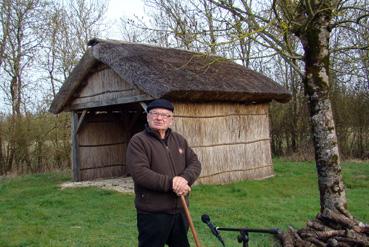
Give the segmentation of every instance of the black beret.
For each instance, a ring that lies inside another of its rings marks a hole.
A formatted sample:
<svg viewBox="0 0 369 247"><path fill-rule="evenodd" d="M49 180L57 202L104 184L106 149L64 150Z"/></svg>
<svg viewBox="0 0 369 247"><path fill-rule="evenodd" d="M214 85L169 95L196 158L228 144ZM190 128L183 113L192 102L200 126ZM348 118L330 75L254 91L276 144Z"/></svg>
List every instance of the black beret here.
<svg viewBox="0 0 369 247"><path fill-rule="evenodd" d="M147 106L147 112L155 108L163 108L171 111L174 112L174 108L173 104L169 101L165 99L157 99L153 101Z"/></svg>

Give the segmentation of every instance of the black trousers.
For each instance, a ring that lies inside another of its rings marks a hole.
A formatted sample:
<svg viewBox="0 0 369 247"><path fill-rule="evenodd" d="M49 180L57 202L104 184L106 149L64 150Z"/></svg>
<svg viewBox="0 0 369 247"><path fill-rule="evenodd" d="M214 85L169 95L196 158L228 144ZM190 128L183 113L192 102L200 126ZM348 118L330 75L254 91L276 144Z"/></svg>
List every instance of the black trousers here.
<svg viewBox="0 0 369 247"><path fill-rule="evenodd" d="M172 214L158 213L137 213L137 224L139 235L138 234L139 247L162 247L166 244L170 247L188 247L190 246L188 241L187 234L189 226L185 217L183 213Z"/></svg>

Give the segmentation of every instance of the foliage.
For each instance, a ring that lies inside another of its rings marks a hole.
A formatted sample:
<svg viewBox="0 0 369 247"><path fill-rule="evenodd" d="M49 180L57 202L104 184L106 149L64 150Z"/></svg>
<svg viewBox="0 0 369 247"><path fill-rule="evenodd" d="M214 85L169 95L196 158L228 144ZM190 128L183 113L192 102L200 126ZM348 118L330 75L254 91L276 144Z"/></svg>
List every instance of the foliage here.
<svg viewBox="0 0 369 247"><path fill-rule="evenodd" d="M70 175L64 172L0 178L0 246L8 247L15 246L108 246L137 246L137 235L135 223L135 210L133 204L133 195L107 191L95 188L69 189L60 190L59 184L70 179ZM200 185L193 188L190 211L201 242L205 246L221 246L200 219L201 215L205 213L210 216L214 224L220 227L246 227L265 228L276 227L286 230L291 223L296 227L300 227L306 224L306 219L314 217L319 208L319 197L317 188L315 167L312 162L291 162L279 159L274 161L276 176L267 180L257 181L244 181L226 185ZM367 192L369 188L369 163L344 163L342 166L350 210L359 219L365 222L369 222L369 196ZM269 235L250 233L250 246L278 246ZM241 246L236 240L237 233L221 232L228 246Z"/></svg>
<svg viewBox="0 0 369 247"><path fill-rule="evenodd" d="M27 114L26 116L17 118L15 123L10 117L0 119L0 128L2 155L0 165L0 174L12 173L21 174L34 172L33 173L48 171L56 169L65 169L70 167L69 157L70 149L70 120L68 114L63 114L56 116L46 113L41 113L37 114ZM15 155L14 159L15 165L11 163L10 153L13 147ZM15 127L15 131L11 130Z"/></svg>

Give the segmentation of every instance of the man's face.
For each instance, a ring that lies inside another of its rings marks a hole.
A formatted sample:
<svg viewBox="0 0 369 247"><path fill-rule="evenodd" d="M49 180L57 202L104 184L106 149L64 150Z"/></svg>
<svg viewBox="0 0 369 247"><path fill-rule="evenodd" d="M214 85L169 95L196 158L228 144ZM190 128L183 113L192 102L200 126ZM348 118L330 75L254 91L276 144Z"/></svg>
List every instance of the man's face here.
<svg viewBox="0 0 369 247"><path fill-rule="evenodd" d="M151 110L150 111L147 116L147 121L150 128L154 130L167 130L171 125L173 121L173 112L172 112L169 110L161 108L155 108Z"/></svg>

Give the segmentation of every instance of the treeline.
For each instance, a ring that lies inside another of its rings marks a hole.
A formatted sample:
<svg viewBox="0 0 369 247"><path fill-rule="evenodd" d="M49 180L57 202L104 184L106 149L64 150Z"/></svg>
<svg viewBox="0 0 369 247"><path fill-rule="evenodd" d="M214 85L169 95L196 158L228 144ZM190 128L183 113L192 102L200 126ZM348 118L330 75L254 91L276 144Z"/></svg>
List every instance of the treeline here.
<svg viewBox="0 0 369 247"><path fill-rule="evenodd" d="M68 114L52 115L47 112L51 101L80 58L87 48L87 43L90 38L99 36L105 26L103 21L106 8L102 1L79 0L67 1L45 0L0 0L0 18L1 24L0 35L0 69L1 73L0 84L0 95L2 100L0 107L0 174L38 172L55 169L64 169L70 167L70 122Z"/></svg>
<svg viewBox="0 0 369 247"><path fill-rule="evenodd" d="M369 98L367 92L357 92L354 90L346 90L342 88L338 88L333 91L331 99L333 104L334 117L336 125L338 142L342 159L360 159L369 160ZM300 98L302 103L298 104L294 100L284 105L273 103L270 110L271 120L272 152L274 156L287 156L290 158L298 160L310 160L314 159L314 153L310 128L309 117L307 106L301 93Z"/></svg>
<svg viewBox="0 0 369 247"><path fill-rule="evenodd" d="M70 167L70 122L69 115L64 113L57 116L54 116L48 113L43 113L39 112L35 114L28 113L12 120L12 116L0 116L0 142L1 146L0 157L0 175L9 173L9 172L19 174L30 173L36 173L54 170L58 169L63 170Z"/></svg>
<svg viewBox="0 0 369 247"><path fill-rule="evenodd" d="M0 40L0 95L3 100L0 106L0 175L12 172L23 173L66 168L70 167L70 122L68 114L52 115L47 112L50 103L60 87L87 48L87 41L94 37L109 38L109 31L106 15L107 6L100 1L76 0L64 2L48 0L0 0L1 21ZM147 17L128 19L123 16L120 20L121 40L148 43L165 47L175 47L228 57L243 65L267 75L287 88L292 93L292 100L286 104L272 103L270 110L271 122L272 149L275 156L287 156L299 159L312 159L314 155L310 127L310 119L302 81L303 77L302 50L297 41L282 25L275 25L276 22L283 23L275 17L277 9L272 7L272 1L240 1L192 0L185 1L173 0L145 0ZM331 58L331 95L341 155L346 159L367 159L369 147L369 19L368 0L360 1L351 0L345 2L346 12L336 15L342 24L332 35L330 48ZM258 20L247 14L250 9L257 14Z"/></svg>

